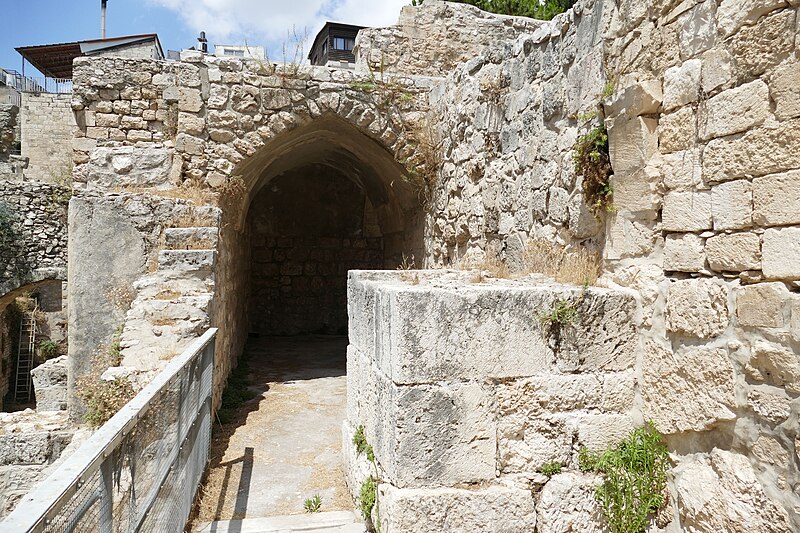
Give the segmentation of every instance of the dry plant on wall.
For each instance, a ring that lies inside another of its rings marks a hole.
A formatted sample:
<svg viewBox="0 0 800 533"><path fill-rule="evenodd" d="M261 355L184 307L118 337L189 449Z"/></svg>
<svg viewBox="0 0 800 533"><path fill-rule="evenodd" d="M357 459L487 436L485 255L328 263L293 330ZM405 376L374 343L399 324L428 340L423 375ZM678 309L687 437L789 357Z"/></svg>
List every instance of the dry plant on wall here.
<svg viewBox="0 0 800 533"><path fill-rule="evenodd" d="M578 138L574 147L575 174L582 175L583 198L598 217L604 211L613 211L613 190L610 180L612 169L609 154L608 134L605 124L602 122L584 135Z"/></svg>
<svg viewBox="0 0 800 533"><path fill-rule="evenodd" d="M442 162L442 149L443 139L437 127L434 117L428 115L407 127L407 134L414 149L412 156L404 162L407 172L404 179L414 190L422 206L426 207L430 204L437 181Z"/></svg>
<svg viewBox="0 0 800 533"><path fill-rule="evenodd" d="M580 246L569 248L545 239L531 239L527 243L522 255L523 269L520 275L524 276L533 273L540 273L552 278L559 282L581 285L591 285L595 284L600 274L601 264L600 253Z"/></svg>

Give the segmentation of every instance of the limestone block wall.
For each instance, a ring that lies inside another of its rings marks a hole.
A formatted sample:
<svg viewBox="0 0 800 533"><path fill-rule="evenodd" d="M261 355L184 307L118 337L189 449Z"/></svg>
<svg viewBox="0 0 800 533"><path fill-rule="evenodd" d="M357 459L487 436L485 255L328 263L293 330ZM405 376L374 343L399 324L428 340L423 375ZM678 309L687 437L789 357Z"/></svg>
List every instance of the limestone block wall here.
<svg viewBox="0 0 800 533"><path fill-rule="evenodd" d="M11 149L16 139L15 130L17 126L17 120L19 109L16 105L2 103L0 106L0 162L7 162Z"/></svg>
<svg viewBox="0 0 800 533"><path fill-rule="evenodd" d="M367 440L373 446L381 477L380 516L382 531L560 531L560 524L571 522L581 530L599 530L592 490L598 478L578 472L577 454L581 445L598 450L616 442L643 420L636 392L641 368L638 339L639 306L632 291L559 286L542 277L520 281L477 282L470 273L446 271L390 272L350 272L349 281L348 406L343 438L349 486L356 495L368 470L361 470L351 439L356 428L363 425ZM556 325L540 319L559 301L573 302L577 310L576 323ZM558 462L571 472L548 479L537 471L549 462ZM560 501L559 494L573 490L585 496L576 510L574 501Z"/></svg>
<svg viewBox="0 0 800 533"><path fill-rule="evenodd" d="M62 187L46 183L0 180L0 204L7 214L11 226L3 228L4 236L4 244L0 250L0 297L25 284L46 279L65 279L67 262L67 212L68 190Z"/></svg>
<svg viewBox="0 0 800 533"><path fill-rule="evenodd" d="M426 0L424 6L416 8L409 5L402 8L396 25L383 28L366 28L359 31L354 49L356 69L363 72L372 71L377 77L386 72L417 76L422 75L439 77L444 76L460 64L471 59L485 48L498 42L507 42L524 33L533 33L543 22L528 18L498 15L482 11L474 6L463 4L458 5L438 0Z"/></svg>
<svg viewBox="0 0 800 533"><path fill-rule="evenodd" d="M571 149L579 135L586 131L599 104L606 78L603 68L602 28L604 21L603 2L582 2L572 11L519 38L502 41L457 68L431 92L431 122L438 125L442 156L441 170L427 227L428 259L432 265L447 265L472 255L487 253L517 265L529 238L548 238L565 244L584 243L598 248L603 240L603 225L588 208L582 196L581 177L575 175Z"/></svg>
<svg viewBox="0 0 800 533"><path fill-rule="evenodd" d="M76 119L71 109L71 94L24 93L20 110L21 138L21 155L30 159L25 175L31 180L63 184L69 181L72 168L72 139L77 127Z"/></svg>

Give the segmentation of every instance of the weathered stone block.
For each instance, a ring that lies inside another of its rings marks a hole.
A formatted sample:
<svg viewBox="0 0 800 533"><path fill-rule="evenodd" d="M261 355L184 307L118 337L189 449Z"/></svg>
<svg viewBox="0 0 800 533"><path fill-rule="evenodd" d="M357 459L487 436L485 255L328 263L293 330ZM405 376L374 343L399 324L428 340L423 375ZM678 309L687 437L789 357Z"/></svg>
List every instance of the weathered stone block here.
<svg viewBox="0 0 800 533"><path fill-rule="evenodd" d="M569 531L578 531L588 533L599 533L607 531L602 516L602 512L594 495L595 489L602 481L598 475L569 472L554 475L544 486L539 494L537 509L538 514L537 531L544 533L559 533Z"/></svg>
<svg viewBox="0 0 800 533"><path fill-rule="evenodd" d="M710 268L717 271L730 271L761 270L761 242L758 235L751 233L738 233L736 234L723 234L706 240L706 253Z"/></svg>
<svg viewBox="0 0 800 533"><path fill-rule="evenodd" d="M684 348L674 353L649 340L646 344L643 365L643 378L641 389L644 404L641 411L646 419L650 419L662 433L669 434L687 431L703 431L721 420L731 420L735 418L735 380L733 366L726 350L718 348Z"/></svg>
<svg viewBox="0 0 800 533"><path fill-rule="evenodd" d="M738 180L720 184L712 188L711 192L712 212L713 225L715 230L722 230L746 228L751 226L753 221L753 196L751 183L746 180Z"/></svg>
<svg viewBox="0 0 800 533"><path fill-rule="evenodd" d="M664 96L663 105L665 111L670 111L678 107L697 101L700 82L701 68L702 62L698 59L691 59L678 66L668 68L665 72L664 77Z"/></svg>
<svg viewBox="0 0 800 533"><path fill-rule="evenodd" d="M712 228L712 207L711 194L707 192L670 192L664 198L662 221L663 229L669 231L684 232L700 231Z"/></svg>
<svg viewBox="0 0 800 533"><path fill-rule="evenodd" d="M698 280L681 280L671 283L669 289L667 297L666 315L667 329L672 332L705 339L720 335L727 327L729 323L727 305L727 289L723 284L709 280L702 279Z"/></svg>
<svg viewBox="0 0 800 533"><path fill-rule="evenodd" d="M784 5L784 0L723 0L717 10L718 27L721 34L726 37L736 32L742 25L755 23L762 16Z"/></svg>
<svg viewBox="0 0 800 533"><path fill-rule="evenodd" d="M749 131L737 138L727 139L722 138L710 140L703 153L703 171L705 180L710 183L719 182L749 176L761 176L793 169L800 167L800 151L795 149L800 142L800 119L792 119L773 125L760 127Z"/></svg>
<svg viewBox="0 0 800 533"><path fill-rule="evenodd" d="M699 135L704 140L746 131L753 127L761 124L770 117L769 90L766 84L762 80L758 79L749 83L724 91L708 100L705 104L701 115Z"/></svg>
<svg viewBox="0 0 800 533"><path fill-rule="evenodd" d="M66 356L61 356L45 362L33 369L31 373L33 383L36 396L36 411L54 411L65 410L67 406L67 373Z"/></svg>
<svg viewBox="0 0 800 533"><path fill-rule="evenodd" d="M659 121L658 130L659 146L662 152L667 153L692 149L696 144L696 116L695 112L692 108L687 106L680 109L672 113L662 115Z"/></svg>
<svg viewBox="0 0 800 533"><path fill-rule="evenodd" d="M120 146L116 147L98 147L91 154L87 175L89 182L103 187L122 186L147 187L162 185L168 183L168 175L172 162L172 158L168 149L161 147L141 147Z"/></svg>
<svg viewBox="0 0 800 533"><path fill-rule="evenodd" d="M705 266L705 261L704 244L703 239L696 235L692 234L677 234L673 235L669 235L665 238L664 257L664 269L670 271L695 272L702 270Z"/></svg>
<svg viewBox="0 0 800 533"><path fill-rule="evenodd" d="M158 255L159 270L199 271L206 271L213 270L216 263L216 256L217 252L213 250L161 250Z"/></svg>
<svg viewBox="0 0 800 533"><path fill-rule="evenodd" d="M658 151L658 141L655 133L656 121L652 119L639 117L631 118L623 116L608 120L609 142L609 152L611 163L615 173L622 174L632 174L644 168L650 160Z"/></svg>
<svg viewBox="0 0 800 533"><path fill-rule="evenodd" d="M373 301L374 311L375 332L359 331L359 338L376 340L375 358L383 372L398 384L434 382L439 380L529 376L548 372L553 358L551 344L552 328L537 317L549 312L559 299L578 302L578 317L574 325L566 325L559 334L561 340L555 357L556 365L573 368L618 370L630 367L633 360L635 303L628 294L592 288L582 296L579 288L538 286L524 283L477 285L466 283L454 274L436 275L442 282L406 284L396 275L394 281L376 282L371 280L372 273L350 272L350 291L359 283L376 292L374 297L358 297L363 302ZM350 322L362 320L350 307ZM353 295L363 294L359 288ZM478 359L472 354L483 354Z"/></svg>
<svg viewBox="0 0 800 533"><path fill-rule="evenodd" d="M730 53L726 50L718 47L705 52L702 57L703 63L702 67L701 84L702 88L705 93L710 93L716 89L729 83L732 78L732 69Z"/></svg>
<svg viewBox="0 0 800 533"><path fill-rule="evenodd" d="M755 223L764 226L777 225L800 224L800 169L783 173L753 179L753 219Z"/></svg>
<svg viewBox="0 0 800 533"><path fill-rule="evenodd" d="M507 533L534 530L537 515L530 491L493 485L475 490L450 488L428 489L400 489L382 483L380 497L382 532L391 533L419 532L424 533L440 533L446 531L480 531L490 533Z"/></svg>
<svg viewBox="0 0 800 533"><path fill-rule="evenodd" d="M662 172L665 186L670 189L684 190L691 189L702 182L702 167L700 161L699 152L696 150L684 150L666 154L663 155ZM714 204L712 198L712 209Z"/></svg>
<svg viewBox="0 0 800 533"><path fill-rule="evenodd" d="M657 113L661 105L663 95L660 80L647 80L632 85L615 95L610 103L605 106L606 116L611 117L622 114L625 114L630 117Z"/></svg>
<svg viewBox="0 0 800 533"><path fill-rule="evenodd" d="M199 89L196 89L184 87L177 87L177 97L178 107L180 111L192 112L196 112L200 111L203 105L203 101L201 93ZM165 90L165 99L170 100L167 96L167 90Z"/></svg>
<svg viewBox="0 0 800 533"><path fill-rule="evenodd" d="M774 12L760 19L754 25L741 28L729 41L726 48L730 51L736 65L739 80L751 79L759 76L770 68L777 65L792 52L794 45L794 34L795 15L794 10L787 9Z"/></svg>
<svg viewBox="0 0 800 533"><path fill-rule="evenodd" d="M747 457L715 448L710 454L697 454L684 458L674 470L677 501L682 526L688 530L706 533L718 532L747 533L758 531L768 531L776 533L790 533L792 529L787 510L766 495Z"/></svg>
<svg viewBox="0 0 800 533"><path fill-rule="evenodd" d="M800 394L800 359L794 351L780 345L759 341L753 346L750 360L746 370L751 379L769 383L778 387L782 387L794 394Z"/></svg>
<svg viewBox="0 0 800 533"><path fill-rule="evenodd" d="M715 0L705 0L683 15L678 20L679 26L678 35L682 59L691 58L713 46L716 39L716 21L715 16L717 4Z"/></svg>
<svg viewBox="0 0 800 533"><path fill-rule="evenodd" d="M764 233L762 251L764 276L770 279L800 279L800 227L788 227L780 229L769 229Z"/></svg>
<svg viewBox="0 0 800 533"><path fill-rule="evenodd" d="M800 62L792 62L781 66L773 72L770 82L770 94L776 105L775 110L775 115L779 120L783 120L800 116Z"/></svg>
<svg viewBox="0 0 800 533"><path fill-rule="evenodd" d="M789 291L783 283L774 282L772 283L762 283L738 288L736 296L736 312L738 325L753 327L784 327L784 309L785 303L789 296Z"/></svg>
<svg viewBox="0 0 800 533"><path fill-rule="evenodd" d="M47 464L60 455L61 451L68 445L72 437L72 433L67 431L27 431L23 433L7 433L0 436L0 465L42 465Z"/></svg>

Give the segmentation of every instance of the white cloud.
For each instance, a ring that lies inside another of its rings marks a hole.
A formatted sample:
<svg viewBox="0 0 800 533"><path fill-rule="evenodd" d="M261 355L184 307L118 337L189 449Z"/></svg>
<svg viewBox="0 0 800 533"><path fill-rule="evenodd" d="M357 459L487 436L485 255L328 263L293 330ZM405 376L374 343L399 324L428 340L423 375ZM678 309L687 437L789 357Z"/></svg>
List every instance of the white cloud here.
<svg viewBox="0 0 800 533"><path fill-rule="evenodd" d="M273 60L280 54L283 43L287 41L287 33L296 28L299 34L306 30L311 41L324 22L328 20L367 26L384 26L396 23L401 7L410 3L410 0L146 0L151 4L174 11L193 32L205 31L210 42L220 44L242 44L246 41L252 45L266 45Z"/></svg>

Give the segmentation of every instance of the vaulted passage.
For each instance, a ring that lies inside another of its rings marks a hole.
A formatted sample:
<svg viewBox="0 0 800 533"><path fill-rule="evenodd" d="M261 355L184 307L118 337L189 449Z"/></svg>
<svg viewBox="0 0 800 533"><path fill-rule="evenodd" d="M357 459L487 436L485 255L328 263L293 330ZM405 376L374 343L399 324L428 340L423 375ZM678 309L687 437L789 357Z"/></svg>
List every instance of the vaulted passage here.
<svg viewBox="0 0 800 533"><path fill-rule="evenodd" d="M346 286L348 270L394 268L406 257L422 257L422 219L416 195L403 180L404 169L385 148L339 117L328 115L282 135L240 166L248 189L247 207L241 223L248 250L241 257L249 262L248 279L248 331L264 335L347 334Z"/></svg>

